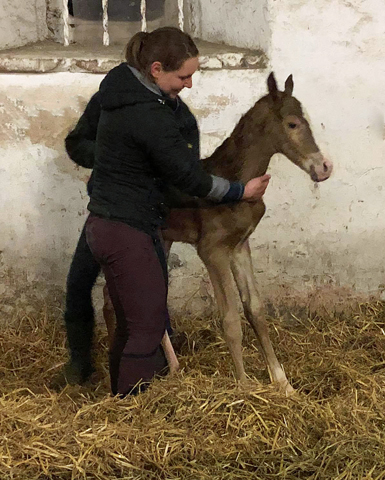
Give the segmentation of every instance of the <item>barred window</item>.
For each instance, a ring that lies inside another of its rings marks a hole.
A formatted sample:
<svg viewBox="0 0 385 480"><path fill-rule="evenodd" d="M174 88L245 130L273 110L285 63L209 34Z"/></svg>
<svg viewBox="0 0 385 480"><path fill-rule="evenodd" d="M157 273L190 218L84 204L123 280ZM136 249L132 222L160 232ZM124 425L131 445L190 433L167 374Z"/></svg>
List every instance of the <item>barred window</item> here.
<svg viewBox="0 0 385 480"><path fill-rule="evenodd" d="M0 18L0 60L0 71L51 71L55 70L104 72L121 60L123 48L137 31L150 31L163 26L176 26L187 32L196 40L201 53L201 65L205 68L261 68L267 63L263 52L269 40L264 9L268 0L228 0L224 2L220 0L130 0L29 0L4 0L4 14Z"/></svg>

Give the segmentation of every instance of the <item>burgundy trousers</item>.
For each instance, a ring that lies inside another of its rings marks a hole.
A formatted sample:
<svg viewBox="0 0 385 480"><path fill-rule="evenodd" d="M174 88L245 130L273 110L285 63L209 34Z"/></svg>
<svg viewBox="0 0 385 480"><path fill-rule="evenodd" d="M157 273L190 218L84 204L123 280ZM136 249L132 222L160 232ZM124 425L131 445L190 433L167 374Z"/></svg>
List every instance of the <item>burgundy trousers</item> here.
<svg viewBox="0 0 385 480"><path fill-rule="evenodd" d="M167 305L167 284L162 266L162 245L158 236L151 236L124 223L90 215L86 223L87 242L95 258L101 265L104 272L110 296L114 307L117 323L113 345L110 355L110 372L112 393L123 396L132 393L136 393L146 386L155 375L165 369L167 364L160 345L166 326L168 316Z"/></svg>

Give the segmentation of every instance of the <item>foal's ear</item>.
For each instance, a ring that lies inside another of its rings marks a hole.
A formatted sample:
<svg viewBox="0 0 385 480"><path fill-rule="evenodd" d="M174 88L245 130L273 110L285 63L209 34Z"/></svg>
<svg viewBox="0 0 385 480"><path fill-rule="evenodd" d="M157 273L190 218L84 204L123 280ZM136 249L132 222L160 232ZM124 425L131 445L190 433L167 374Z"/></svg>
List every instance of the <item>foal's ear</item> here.
<svg viewBox="0 0 385 480"><path fill-rule="evenodd" d="M286 79L285 84L285 93L289 95L292 95L293 90L294 86L293 78L292 74Z"/></svg>
<svg viewBox="0 0 385 480"><path fill-rule="evenodd" d="M268 89L269 93L275 101L278 95L278 89L274 74L275 73L271 72L267 80Z"/></svg>

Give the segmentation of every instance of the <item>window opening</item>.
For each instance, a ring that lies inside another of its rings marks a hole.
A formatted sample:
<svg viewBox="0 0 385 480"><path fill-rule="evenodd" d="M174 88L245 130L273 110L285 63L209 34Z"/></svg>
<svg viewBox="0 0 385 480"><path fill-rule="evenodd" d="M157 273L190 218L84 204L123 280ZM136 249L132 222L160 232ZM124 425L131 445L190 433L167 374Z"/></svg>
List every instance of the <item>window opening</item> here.
<svg viewBox="0 0 385 480"><path fill-rule="evenodd" d="M125 44L128 38L138 31L145 31L167 25L175 25L184 31L184 0L97 0L62 0L63 45L68 46L72 42L80 44L87 44L99 42L106 46L112 44ZM72 36L70 25L74 25Z"/></svg>

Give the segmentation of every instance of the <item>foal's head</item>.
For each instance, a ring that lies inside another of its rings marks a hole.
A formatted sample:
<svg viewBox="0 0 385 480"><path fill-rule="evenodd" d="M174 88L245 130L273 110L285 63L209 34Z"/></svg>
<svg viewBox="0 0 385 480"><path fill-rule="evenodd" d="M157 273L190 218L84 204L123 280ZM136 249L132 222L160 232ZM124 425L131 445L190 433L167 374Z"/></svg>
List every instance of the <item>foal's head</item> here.
<svg viewBox="0 0 385 480"><path fill-rule="evenodd" d="M300 102L295 98L292 95L294 85L292 75L288 77L285 83L285 90L282 92L278 90L276 81L272 72L268 78L267 82L269 94L263 99L269 103L269 113L265 127L270 137L270 141L274 143L274 148L277 153L281 153L288 157L291 161L309 174L313 181L319 182L328 179L332 171L333 166L331 162L325 159L314 140L308 121L304 117Z"/></svg>

